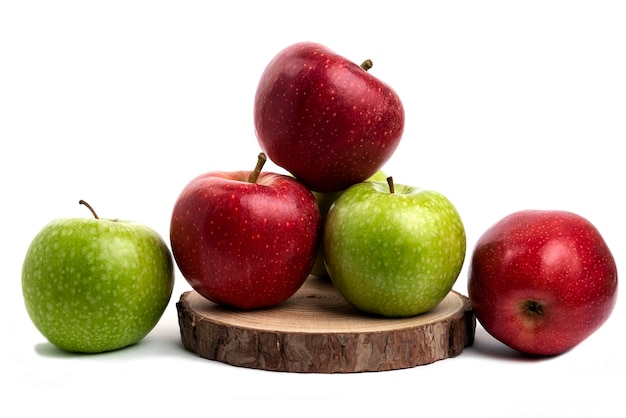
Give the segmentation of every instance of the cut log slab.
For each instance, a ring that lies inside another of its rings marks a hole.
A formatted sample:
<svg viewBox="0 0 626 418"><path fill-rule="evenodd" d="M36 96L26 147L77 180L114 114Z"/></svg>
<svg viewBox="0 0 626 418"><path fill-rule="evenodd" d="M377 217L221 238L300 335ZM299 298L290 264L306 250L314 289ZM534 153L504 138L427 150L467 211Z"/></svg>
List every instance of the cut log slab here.
<svg viewBox="0 0 626 418"><path fill-rule="evenodd" d="M329 281L311 276L290 299L273 308L250 311L236 310L210 302L194 291L184 292L176 305L182 341L185 348L204 358L242 367L275 371L310 373L343 373L393 370L428 364L439 360L458 356L464 348L473 343L476 320L467 297L453 291L432 311L415 317L392 319L366 315L349 305Z"/></svg>

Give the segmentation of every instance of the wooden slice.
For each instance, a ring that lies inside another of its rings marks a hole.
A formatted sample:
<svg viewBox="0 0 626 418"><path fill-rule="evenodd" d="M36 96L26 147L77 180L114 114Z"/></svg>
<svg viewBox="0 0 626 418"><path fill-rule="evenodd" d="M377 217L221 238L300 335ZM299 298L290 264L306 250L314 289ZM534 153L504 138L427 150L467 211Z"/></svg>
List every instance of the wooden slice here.
<svg viewBox="0 0 626 418"><path fill-rule="evenodd" d="M311 276L292 297L280 305L269 309L249 311L236 310L210 302L194 291L183 292L177 306L182 343L189 350L204 358L215 360L236 366L276 371L330 373L380 371L414 367L459 355L465 347L473 343L476 322L468 298L452 290L441 303L430 312L410 318L390 319L363 314L348 304L329 281Z"/></svg>

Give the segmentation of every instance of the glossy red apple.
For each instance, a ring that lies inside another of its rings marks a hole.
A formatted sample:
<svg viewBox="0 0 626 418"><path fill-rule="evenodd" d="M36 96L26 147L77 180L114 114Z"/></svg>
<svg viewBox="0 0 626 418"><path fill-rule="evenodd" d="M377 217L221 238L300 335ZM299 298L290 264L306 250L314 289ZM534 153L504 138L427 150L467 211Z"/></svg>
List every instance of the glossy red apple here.
<svg viewBox="0 0 626 418"><path fill-rule="evenodd" d="M242 309L254 309L277 305L294 294L308 276L315 259L320 222L320 214L315 198L310 190L294 178L284 175L260 171L263 159L255 171L209 172L194 179L183 189L175 204L171 219L170 238L173 255L182 275L199 294L214 302Z"/></svg>
<svg viewBox="0 0 626 418"><path fill-rule="evenodd" d="M288 171L314 191L321 192L333 192L343 190L374 175L394 153L400 141L404 127L404 108L398 96L391 87L376 78L367 70L371 64L369 60L360 66L316 43L303 42L292 45L278 53L265 69L257 88L254 105L254 121L258 141L262 149L273 162Z"/></svg>
<svg viewBox="0 0 626 418"><path fill-rule="evenodd" d="M516 212L502 219L486 231L476 243L469 270L468 292L476 317L488 333L503 343L523 353L538 355L557 355L569 350L590 336L610 317L616 301L618 282L616 263L609 248L597 229L586 219L576 214L563 211L529 210Z"/></svg>

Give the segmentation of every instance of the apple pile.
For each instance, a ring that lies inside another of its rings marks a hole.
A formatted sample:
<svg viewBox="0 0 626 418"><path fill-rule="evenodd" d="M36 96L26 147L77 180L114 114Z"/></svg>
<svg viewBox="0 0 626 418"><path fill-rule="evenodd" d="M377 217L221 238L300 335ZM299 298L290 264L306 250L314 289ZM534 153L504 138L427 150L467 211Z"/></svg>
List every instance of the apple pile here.
<svg viewBox="0 0 626 418"><path fill-rule="evenodd" d="M260 163L253 172L209 172L194 179L185 187L175 203L171 220L170 235L173 254L182 274L198 293L211 301L241 309L256 309L277 305L294 294L311 273L322 276L328 275L346 300L362 311L389 317L414 316L432 309L447 295L459 274L465 255L465 231L459 215L452 204L439 193L393 183L381 170L397 148L403 133L405 116L401 100L393 89L370 73L371 61L367 60L360 66L316 43L302 42L286 47L270 61L261 76L254 100L254 123L257 139L262 151ZM290 175L260 172L263 158L268 158Z"/></svg>
<svg viewBox="0 0 626 418"><path fill-rule="evenodd" d="M188 182L172 207L170 228L171 253L160 236L145 225L113 219L100 219L88 204L94 218L56 220L45 226L30 244L22 268L22 286L25 305L34 324L51 343L67 351L93 353L118 349L138 342L156 325L170 298L174 281L174 262L193 289L208 300L233 308L248 310L274 307L291 297L311 274L328 277L345 299L362 312L388 318L415 316L432 310L450 292L462 268L466 253L465 226L453 204L439 192L396 183L381 170L397 149L403 133L405 117L402 103L394 90L371 74L372 61L367 60L360 66L318 44L303 41L279 51L262 73L254 100L254 125L260 152L254 170L205 172ZM538 355L555 355L569 350L595 332L610 316L617 298L617 270L613 256L597 229L587 220L571 212L538 210L514 212L489 228L475 245L468 274L468 294L477 319L492 336L520 352ZM262 171L268 158L288 173L282 174Z"/></svg>

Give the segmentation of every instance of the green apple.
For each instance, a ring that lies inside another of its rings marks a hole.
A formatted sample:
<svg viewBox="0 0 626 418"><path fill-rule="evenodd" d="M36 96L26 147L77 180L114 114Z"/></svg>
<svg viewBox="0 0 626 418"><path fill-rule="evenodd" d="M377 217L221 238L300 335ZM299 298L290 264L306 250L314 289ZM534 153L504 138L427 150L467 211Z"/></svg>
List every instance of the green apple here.
<svg viewBox="0 0 626 418"><path fill-rule="evenodd" d="M174 283L173 261L169 250L161 236L149 227L135 222L99 218L89 205L94 218L71 218L54 220L45 226L35 237L27 250L22 269L22 289L26 309L35 326L49 342L66 351L92 353L115 350L138 342L152 330L162 315L170 299Z"/></svg>
<svg viewBox="0 0 626 418"><path fill-rule="evenodd" d="M332 281L337 289L348 302L362 311L387 317L402 317L413 316L429 311L440 303L452 288L460 272L465 258L466 244L465 230L460 215L450 201L440 193L405 185L395 185L389 177L387 182L365 182L351 186L336 200L328 212L324 232L324 251L326 266Z"/></svg>
<svg viewBox="0 0 626 418"><path fill-rule="evenodd" d="M322 216L322 225L324 225L327 213L333 203L344 191L332 192L314 192L313 193L317 200L319 209ZM323 278L328 278L329 276L324 263L323 250L323 229L320 235L318 250L315 262L311 272L314 275ZM387 177L384 171L380 170L366 180L369 181L385 181Z"/></svg>

